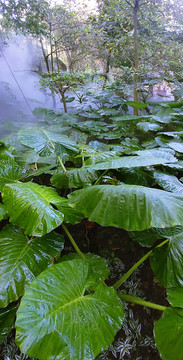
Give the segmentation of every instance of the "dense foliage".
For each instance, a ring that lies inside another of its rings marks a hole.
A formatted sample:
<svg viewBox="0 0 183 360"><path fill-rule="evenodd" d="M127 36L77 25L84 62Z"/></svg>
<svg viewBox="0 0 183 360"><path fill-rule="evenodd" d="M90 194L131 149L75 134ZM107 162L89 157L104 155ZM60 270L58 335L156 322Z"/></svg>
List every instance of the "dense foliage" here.
<svg viewBox="0 0 183 360"><path fill-rule="evenodd" d="M42 359L61 358L74 359L94 359L110 345L123 322L124 313L122 300L156 308L163 312L163 316L155 323L155 341L163 359L172 360L176 354L177 359L181 359L182 334L181 330L183 313L182 292L182 234L183 224L182 209L183 203L181 175L182 177L182 103L168 103L153 110L151 115L144 115L144 104L125 101L110 91L87 95L99 105L97 110L89 110L86 105L81 104L81 111L71 115L45 113L45 109L36 109L37 117L46 116L48 125L43 127L21 129L16 135L0 143L0 185L2 200L0 207L1 224L0 239L1 254L0 313L1 343L14 326L15 313L18 307L16 318L16 341L22 351L32 357ZM106 285L105 280L110 275L106 261L97 255L82 253L65 224L78 224L84 217L104 226L113 226L127 230L134 240L139 242L142 246L151 247L150 251L141 259L111 287ZM151 258L151 266L160 283L167 289L168 307L147 302L124 292L122 285L139 265L149 257ZM64 245L61 229L66 233L77 253L59 257ZM95 146L78 144L66 135L71 133L83 138L95 137ZM128 105L142 108L140 116L125 114L123 108L127 109Z"/></svg>
<svg viewBox="0 0 183 360"><path fill-rule="evenodd" d="M182 250L183 246L183 148L182 139L183 135L182 120L183 114L182 89L182 5L179 1L174 8L167 0L144 1L140 0L98 0L98 11L87 16L77 10L72 2L65 1L64 6L52 6L46 1L2 1L0 3L0 19L2 35L8 30L28 34L39 40L39 46L45 66L39 68L41 88L50 88L51 94L59 94L64 108L64 113L40 107L33 110L33 114L37 119L37 126L23 127L0 140L0 345L12 331L16 328L16 343L25 356L46 360L88 360L95 359L108 348L123 325L126 303L137 304L158 310L160 315L154 326L155 343L163 360L182 360L183 294ZM132 267L115 281L109 281L110 271L106 260L97 254L81 251L82 244L77 243L68 229L71 223L74 227L85 221L122 229L136 242L144 248L144 255ZM148 257L154 274L167 294L163 304L156 304L134 296L125 287L125 283ZM155 84L160 84L163 79L171 87L177 101L152 103L148 100ZM65 249L64 234L72 243L72 252ZM74 101L73 113L68 113L68 107ZM114 81L108 81L111 72Z"/></svg>

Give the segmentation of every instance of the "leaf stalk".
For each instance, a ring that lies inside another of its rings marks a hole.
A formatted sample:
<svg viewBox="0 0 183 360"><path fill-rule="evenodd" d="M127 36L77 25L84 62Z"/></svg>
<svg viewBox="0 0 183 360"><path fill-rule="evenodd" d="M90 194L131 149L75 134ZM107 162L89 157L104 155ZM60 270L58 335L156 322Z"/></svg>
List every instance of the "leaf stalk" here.
<svg viewBox="0 0 183 360"><path fill-rule="evenodd" d="M118 296L122 299L120 300L125 301L127 302L136 304L147 307L155 309L161 311L165 311L167 308L168 307L157 304L146 301L140 298L137 298L131 295L124 294L120 294L119 292Z"/></svg>
<svg viewBox="0 0 183 360"><path fill-rule="evenodd" d="M63 229L67 235L73 246L78 254L82 259L86 259L84 255L79 248L71 234L67 228L63 223L62 225L61 225Z"/></svg>
<svg viewBox="0 0 183 360"><path fill-rule="evenodd" d="M136 263L131 267L127 273L126 273L113 285L114 289L116 289L117 290L129 277L145 260L150 256L154 249L152 249L146 254ZM165 240L155 247L156 248L161 247L170 241L167 239Z"/></svg>

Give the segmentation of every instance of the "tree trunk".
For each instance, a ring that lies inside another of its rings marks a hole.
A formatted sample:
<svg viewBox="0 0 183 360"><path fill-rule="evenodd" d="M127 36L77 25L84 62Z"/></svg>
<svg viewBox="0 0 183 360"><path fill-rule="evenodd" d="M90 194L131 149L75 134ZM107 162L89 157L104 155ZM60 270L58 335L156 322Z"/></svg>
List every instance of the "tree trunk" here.
<svg viewBox="0 0 183 360"><path fill-rule="evenodd" d="M139 8L139 0L135 0L134 5L133 11L134 15L134 101L138 101L139 100L138 97L138 68L139 64L138 53L138 34L137 21L138 17L137 15ZM134 107L134 115L138 115L138 109L135 109Z"/></svg>
<svg viewBox="0 0 183 360"><path fill-rule="evenodd" d="M52 74L54 71L53 56L53 51L52 36L52 32L51 21L50 24L50 45L51 59L51 66Z"/></svg>
<svg viewBox="0 0 183 360"><path fill-rule="evenodd" d="M55 40L55 49L56 59L57 67L57 71L58 73L60 69L59 68L59 62L58 57L57 44Z"/></svg>
<svg viewBox="0 0 183 360"><path fill-rule="evenodd" d="M48 57L45 51L42 40L41 38L40 40L42 52L46 66L47 72L50 73L49 65L48 58Z"/></svg>
<svg viewBox="0 0 183 360"><path fill-rule="evenodd" d="M110 49L107 57L107 59L106 64L104 72L104 77L105 75L104 80L103 89L105 89L106 84L109 79L108 75L109 75L110 68L111 56L111 51Z"/></svg>
<svg viewBox="0 0 183 360"><path fill-rule="evenodd" d="M61 84L60 84L58 89L59 89L60 94L62 99L63 104L65 113L67 113L67 106L65 97L65 93Z"/></svg>

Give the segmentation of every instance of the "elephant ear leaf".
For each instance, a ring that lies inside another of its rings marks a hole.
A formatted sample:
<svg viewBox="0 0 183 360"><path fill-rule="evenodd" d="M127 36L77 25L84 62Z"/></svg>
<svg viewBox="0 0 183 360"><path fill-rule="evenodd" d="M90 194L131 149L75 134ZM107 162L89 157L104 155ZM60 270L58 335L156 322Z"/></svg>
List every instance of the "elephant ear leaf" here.
<svg viewBox="0 0 183 360"><path fill-rule="evenodd" d="M5 162L1 161L0 162L0 191L2 191L4 185L6 184L13 183L20 179L23 175L23 171L20 167L13 159L10 159Z"/></svg>
<svg viewBox="0 0 183 360"><path fill-rule="evenodd" d="M169 303L174 307L178 307L183 308L183 287L172 287L167 290L168 298Z"/></svg>
<svg viewBox="0 0 183 360"><path fill-rule="evenodd" d="M76 168L74 169L70 169L65 173L61 170L60 169L56 170L54 174L51 179L51 182L56 188L61 189L77 188L86 186L86 185L90 184L95 181L98 177L98 173L95 171L91 169L80 168Z"/></svg>
<svg viewBox="0 0 183 360"><path fill-rule="evenodd" d="M41 360L60 359L71 360L90 360L95 359L98 354L109 346L113 340L116 333L120 328L123 318L123 310L122 305L114 289L107 287L102 281L96 281L96 277L88 261L79 259L75 259L54 265L39 275L35 281L31 284L23 298L17 315L16 328L16 340L22 351L32 357L38 358Z"/></svg>
<svg viewBox="0 0 183 360"><path fill-rule="evenodd" d="M0 221L7 218L6 209L5 211L5 206L2 204L0 204Z"/></svg>
<svg viewBox="0 0 183 360"><path fill-rule="evenodd" d="M183 286L183 265L182 267L183 259L183 231L182 233L170 237L168 244L167 244L161 248L155 248L151 256L151 266L156 276L162 285L166 288L174 287L179 286Z"/></svg>
<svg viewBox="0 0 183 360"><path fill-rule="evenodd" d="M26 288L35 278L42 271L46 269L59 255L63 247L63 237L54 232L48 234L41 238L34 238L30 240L27 236L24 235L23 230L11 224L6 226L0 233L0 308L6 306L11 302L16 300L23 295Z"/></svg>
<svg viewBox="0 0 183 360"><path fill-rule="evenodd" d="M154 327L155 335L155 341L158 349L163 360L182 360L182 355L183 333L183 308L175 308L169 307L164 311L163 315L155 324L155 329Z"/></svg>
<svg viewBox="0 0 183 360"><path fill-rule="evenodd" d="M4 308L0 308L0 344L2 343L9 334L13 328L14 326L15 319L17 307L17 304L11 304Z"/></svg>
<svg viewBox="0 0 183 360"><path fill-rule="evenodd" d="M169 303L173 306L167 308L164 312L162 317L155 324L155 339L157 347L163 359L168 360L182 360L182 355L183 333L183 287L175 287L168 289L167 294Z"/></svg>
<svg viewBox="0 0 183 360"><path fill-rule="evenodd" d="M173 227L177 225L183 225L182 209L183 203L183 197L162 190L133 185L98 185L75 191L70 197L70 205L80 211L91 221L97 222L103 226L113 226L121 228L131 231L137 230L138 231L150 228L160 228Z"/></svg>
<svg viewBox="0 0 183 360"><path fill-rule="evenodd" d="M110 271L106 260L95 254L89 253L84 253L86 261L88 261L90 267L93 272L93 275L91 275L96 277L96 280L104 280L109 277ZM70 254L63 256L62 257L60 261L60 262L67 261L75 259L80 259L80 255L76 253L70 253Z"/></svg>
<svg viewBox="0 0 183 360"><path fill-rule="evenodd" d="M182 195L183 195L183 183L180 182L176 176L171 175L160 172L154 172L154 177L157 183L158 184L164 189L168 191Z"/></svg>
<svg viewBox="0 0 183 360"><path fill-rule="evenodd" d="M21 143L33 149L42 156L48 155L54 152L54 151L63 152L68 151L77 153L79 149L76 143L68 138L67 136L52 132L45 129L39 128L30 128L19 131L19 138Z"/></svg>
<svg viewBox="0 0 183 360"><path fill-rule="evenodd" d="M4 186L2 195L5 206L8 213L10 217L10 221L24 228L26 234L34 236L42 236L56 228L63 222L64 216L61 212L54 208L53 206L56 202L61 201L59 195L51 188L44 186L39 185L35 183L29 182L28 183L12 184Z"/></svg>
<svg viewBox="0 0 183 360"><path fill-rule="evenodd" d="M154 165L165 164L169 162L169 160L163 156L161 157L156 156L149 152L149 153L143 155L137 156L124 156L120 157L110 158L107 160L100 162L95 163L97 164L88 165L88 168L91 168L95 170L120 169L118 168L128 168L145 167ZM176 161L175 157L174 156L174 161Z"/></svg>

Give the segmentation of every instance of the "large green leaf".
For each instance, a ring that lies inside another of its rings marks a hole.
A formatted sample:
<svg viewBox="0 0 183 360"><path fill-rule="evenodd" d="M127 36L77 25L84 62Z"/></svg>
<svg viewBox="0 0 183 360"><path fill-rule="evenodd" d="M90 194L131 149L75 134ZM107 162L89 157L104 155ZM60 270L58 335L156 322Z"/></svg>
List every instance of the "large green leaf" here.
<svg viewBox="0 0 183 360"><path fill-rule="evenodd" d="M121 157L111 158L105 161L94 164L88 166L88 168L91 168L95 170L100 170L113 169L124 168L143 167L155 165L165 164L169 162L171 162L164 157L160 157L152 155L154 154L148 154L150 155L138 156L125 156ZM173 161L176 161L175 157Z"/></svg>
<svg viewBox="0 0 183 360"><path fill-rule="evenodd" d="M171 102L167 104L170 108L179 108L183 106L183 102Z"/></svg>
<svg viewBox="0 0 183 360"><path fill-rule="evenodd" d="M172 110L170 108L166 107L164 108L163 108L159 111L157 112L155 116L153 116L156 121L163 123L169 123L171 121L172 115Z"/></svg>
<svg viewBox="0 0 183 360"><path fill-rule="evenodd" d="M60 253L63 248L63 237L53 232L44 236L43 238L34 238L30 240L24 235L23 230L13 225L7 225L0 233L0 307L4 307L11 302L16 300L24 294L25 289L35 278L39 273L47 268Z"/></svg>
<svg viewBox="0 0 183 360"><path fill-rule="evenodd" d="M152 131L156 131L161 130L161 126L158 124L147 122L139 122L137 125L137 127L141 130L145 132Z"/></svg>
<svg viewBox="0 0 183 360"><path fill-rule="evenodd" d="M154 177L157 183L158 184L164 189L168 191L182 195L183 195L183 184L178 180L176 176L171 175L160 172L154 172Z"/></svg>
<svg viewBox="0 0 183 360"><path fill-rule="evenodd" d="M119 124L120 123L122 123L126 121L137 121L145 119L149 119L153 116L138 116L127 114L129 115L124 115L116 117L111 117L110 119Z"/></svg>
<svg viewBox="0 0 183 360"><path fill-rule="evenodd" d="M0 192L5 184L13 183L20 179L21 179L22 175L23 175L23 171L19 166L13 159L10 159L5 162L0 162Z"/></svg>
<svg viewBox="0 0 183 360"><path fill-rule="evenodd" d="M40 119L47 120L54 120L56 117L57 116L55 112L51 109L39 107L38 107L34 109L32 113L40 120Z"/></svg>
<svg viewBox="0 0 183 360"><path fill-rule="evenodd" d="M61 201L59 195L51 188L44 186L39 185L35 183L29 182L27 183L5 185L2 195L3 197L3 201L5 205L10 217L10 221L24 228L26 234L36 236L42 236L56 228L63 222L64 216L61 212L55 209L52 204L56 202Z"/></svg>
<svg viewBox="0 0 183 360"><path fill-rule="evenodd" d="M167 145L174 150L180 153L183 153L183 146L182 141L170 141Z"/></svg>
<svg viewBox="0 0 183 360"><path fill-rule="evenodd" d="M126 103L127 105L137 109L140 109L147 108L147 104L141 102L135 101L127 101Z"/></svg>
<svg viewBox="0 0 183 360"><path fill-rule="evenodd" d="M157 347L163 360L182 360L183 358L182 346L183 342L183 309L170 308L165 309L162 318L155 323L155 339Z"/></svg>
<svg viewBox="0 0 183 360"><path fill-rule="evenodd" d="M179 307L183 308L183 287L173 287L175 288L171 288L167 290L168 298L169 303L174 307Z"/></svg>
<svg viewBox="0 0 183 360"><path fill-rule="evenodd" d="M55 204L59 211L64 214L64 222L68 223L73 224L73 225L78 223L82 220L84 216L83 216L82 212L75 208L70 207L69 204L69 200L65 198L61 198L60 196L60 198Z"/></svg>
<svg viewBox="0 0 183 360"><path fill-rule="evenodd" d="M111 158L115 158L117 154L117 152L115 151L105 151L103 152L96 152L89 154L90 158L85 161L85 164L88 165L94 164L96 163L105 161Z"/></svg>
<svg viewBox="0 0 183 360"><path fill-rule="evenodd" d="M175 152L173 150L165 148L156 148L154 149L144 150L140 150L136 151L136 154L141 156L144 157L149 156L153 156L157 158L162 158L168 162L175 163L173 162L177 162L177 160L175 156L174 155Z"/></svg>
<svg viewBox="0 0 183 360"><path fill-rule="evenodd" d="M95 280L104 280L109 277L110 271L106 260L95 254L91 253L85 253L84 255L87 262L88 260L89 264L89 265L93 272L93 277L95 277ZM80 259L80 255L76 253L71 253L67 255L61 257L60 262L67 261L75 259Z"/></svg>
<svg viewBox="0 0 183 360"><path fill-rule="evenodd" d="M151 247L155 242L156 241L165 238L171 237L183 232L183 227L181 226L176 226L172 228L167 228L161 229L157 228L153 228L141 231L133 231L129 232L129 234L132 238L134 240L141 244L142 246Z"/></svg>
<svg viewBox="0 0 183 360"><path fill-rule="evenodd" d="M132 168L130 169L123 169L120 171L120 175L121 181L122 181L126 184L136 185L140 185L149 187L153 185L154 183L152 175L148 170L141 168Z"/></svg>
<svg viewBox="0 0 183 360"><path fill-rule="evenodd" d="M17 304L11 304L4 308L0 308L0 344L4 341L8 334L10 333L14 326L15 319L17 307Z"/></svg>
<svg viewBox="0 0 183 360"><path fill-rule="evenodd" d="M53 152L54 148L58 147L58 152L59 150L59 145L60 147L60 151L64 151L64 148L71 151L76 152L78 152L78 148L77 144L68 138L67 136L52 132L44 129L38 128L28 128L23 130L19 131L19 138L21 143L33 149L41 155L49 154Z"/></svg>
<svg viewBox="0 0 183 360"><path fill-rule="evenodd" d="M0 161L4 159L13 159L12 151L14 150L13 146L7 145L2 141L0 141Z"/></svg>
<svg viewBox="0 0 183 360"><path fill-rule="evenodd" d="M23 152L22 149L19 151L17 151L15 157L16 155L16 162L21 165L33 164L37 162L39 158L39 156L36 151L29 149L28 150Z"/></svg>
<svg viewBox="0 0 183 360"><path fill-rule="evenodd" d="M31 284L22 300L17 316L16 328L17 330L16 340L22 351L32 357L37 357L42 360L49 360L53 359L62 360L89 360L94 359L102 350L107 349L113 340L115 334L120 329L123 318L123 311L121 303L116 293L113 288L109 288L102 282L97 282L88 261L76 259L55 265L45 271Z"/></svg>
<svg viewBox="0 0 183 360"><path fill-rule="evenodd" d="M5 206L2 204L0 204L0 221L6 218L7 217L6 214L7 216Z"/></svg>
<svg viewBox="0 0 183 360"><path fill-rule="evenodd" d="M98 110L98 113L102 116L114 116L119 114L119 111L113 108L110 108L106 106L102 107Z"/></svg>
<svg viewBox="0 0 183 360"><path fill-rule="evenodd" d="M61 189L77 188L82 187L88 184L90 184L96 180L97 180L98 176L97 172L91 169L81 168L73 168L75 169L71 169L67 170L67 173L64 173L63 171L59 169L55 171L51 179L51 182L56 188Z"/></svg>
<svg viewBox="0 0 183 360"><path fill-rule="evenodd" d="M180 153L183 153L183 147L182 140L173 140L169 138L169 139L165 136L158 136L160 137L156 137L156 142L161 146L166 146Z"/></svg>
<svg viewBox="0 0 183 360"><path fill-rule="evenodd" d="M183 168L183 161L179 160L181 161L177 161L176 163L171 164L167 164L164 166L178 170L180 169L181 171Z"/></svg>
<svg viewBox="0 0 183 360"><path fill-rule="evenodd" d="M161 248L156 248L153 252L151 259L151 265L154 272L156 276L162 285L167 288L179 286L183 286L183 233L181 233L169 238L171 239L168 244Z"/></svg>
<svg viewBox="0 0 183 360"><path fill-rule="evenodd" d="M123 228L127 230L142 230L154 227L162 228L167 227L172 227L178 225L183 225L183 198L171 193L161 190L148 188L143 186L123 185L116 186L112 185L98 185L75 191L70 197L70 204L79 210L92 221L94 221L104 226L114 226Z"/></svg>

